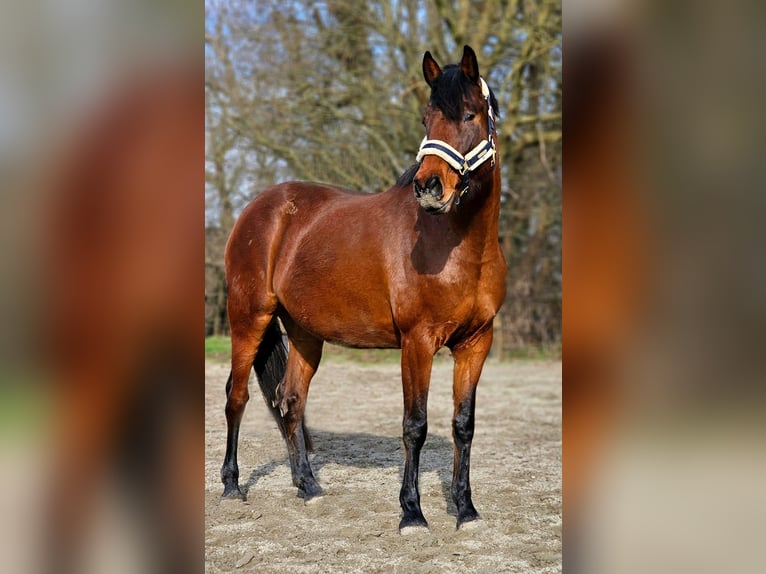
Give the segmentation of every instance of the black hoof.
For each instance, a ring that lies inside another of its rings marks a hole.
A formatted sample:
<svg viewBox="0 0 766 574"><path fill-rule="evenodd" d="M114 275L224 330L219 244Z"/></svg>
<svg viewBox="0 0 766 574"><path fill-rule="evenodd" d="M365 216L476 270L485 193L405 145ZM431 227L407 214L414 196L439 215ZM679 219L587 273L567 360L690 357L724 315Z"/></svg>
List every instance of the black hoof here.
<svg viewBox="0 0 766 574"><path fill-rule="evenodd" d="M314 482L303 483L299 488L298 495L304 499L307 502L320 497L324 494L324 491L318 483L314 481Z"/></svg>
<svg viewBox="0 0 766 574"><path fill-rule="evenodd" d="M237 485L226 485L222 494L222 498L227 499L236 499L245 500L245 495L241 491Z"/></svg>
<svg viewBox="0 0 766 574"><path fill-rule="evenodd" d="M405 516L401 519L399 526L399 530L402 535L410 532L423 531L428 531L428 523L421 513L421 515Z"/></svg>
<svg viewBox="0 0 766 574"><path fill-rule="evenodd" d="M461 513L459 513L456 526L457 529L460 529L464 527L468 528L474 524L471 524L481 520L481 518L477 511L473 507Z"/></svg>

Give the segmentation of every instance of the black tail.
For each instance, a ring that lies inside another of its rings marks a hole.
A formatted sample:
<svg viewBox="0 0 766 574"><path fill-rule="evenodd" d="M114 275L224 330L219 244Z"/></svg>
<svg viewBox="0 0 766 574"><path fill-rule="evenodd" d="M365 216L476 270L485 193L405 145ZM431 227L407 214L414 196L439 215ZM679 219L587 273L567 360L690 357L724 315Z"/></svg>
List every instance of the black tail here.
<svg viewBox="0 0 766 574"><path fill-rule="evenodd" d="M286 422L280 411L279 404L282 398L279 394L278 388L285 375L288 350L284 342L281 331L275 319L267 329L258 350L253 364L256 376L265 401L278 426L283 438L287 439ZM303 427L303 433L307 450L312 451L312 443L306 428L304 416Z"/></svg>

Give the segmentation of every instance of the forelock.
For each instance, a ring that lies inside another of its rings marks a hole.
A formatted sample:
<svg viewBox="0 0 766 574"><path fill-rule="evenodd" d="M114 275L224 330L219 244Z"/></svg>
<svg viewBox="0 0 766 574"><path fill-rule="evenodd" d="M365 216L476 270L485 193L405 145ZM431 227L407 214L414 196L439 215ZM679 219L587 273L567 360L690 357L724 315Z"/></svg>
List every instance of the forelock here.
<svg viewBox="0 0 766 574"><path fill-rule="evenodd" d="M472 83L457 65L446 65L442 71L441 75L434 81L431 94L430 104L439 109L449 119L455 121L460 120L464 113L464 100L470 98ZM496 117L498 116L498 104L494 94L490 89L490 104Z"/></svg>
<svg viewBox="0 0 766 574"><path fill-rule="evenodd" d="M470 96L471 82L457 65L448 65L443 68L442 72L439 76L433 83L430 101L430 104L439 109L450 120L458 120L462 118L463 114L463 107L464 99Z"/></svg>

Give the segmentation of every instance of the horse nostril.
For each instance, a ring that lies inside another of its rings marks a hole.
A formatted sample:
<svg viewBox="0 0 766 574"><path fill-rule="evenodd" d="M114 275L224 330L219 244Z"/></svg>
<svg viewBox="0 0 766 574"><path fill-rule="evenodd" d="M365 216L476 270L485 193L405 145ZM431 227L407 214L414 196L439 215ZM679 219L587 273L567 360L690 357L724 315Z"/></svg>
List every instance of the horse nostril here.
<svg viewBox="0 0 766 574"><path fill-rule="evenodd" d="M431 176L427 181L425 186L429 194L431 194L436 200L441 199L443 193L442 190L442 185L440 179L436 176Z"/></svg>
<svg viewBox="0 0 766 574"><path fill-rule="evenodd" d="M421 197L424 191L425 191L422 185L418 179L414 179L413 183L414 191L416 197Z"/></svg>

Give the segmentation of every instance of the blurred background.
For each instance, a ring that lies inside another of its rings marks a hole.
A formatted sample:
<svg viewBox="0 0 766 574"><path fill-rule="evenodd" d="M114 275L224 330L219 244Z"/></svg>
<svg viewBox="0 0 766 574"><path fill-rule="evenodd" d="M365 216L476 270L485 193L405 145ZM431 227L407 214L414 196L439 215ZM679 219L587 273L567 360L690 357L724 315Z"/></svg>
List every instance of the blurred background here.
<svg viewBox="0 0 766 574"><path fill-rule="evenodd" d="M0 30L0 376L0 429L0 548L5 572L140 572L201 570L202 559L204 250L204 134L203 9L202 3L66 0L3 2Z"/></svg>
<svg viewBox="0 0 766 574"><path fill-rule="evenodd" d="M511 264L496 357L564 344L564 570L568 572L708 572L756 570L764 516L764 360L760 342L766 316L761 154L764 92L762 2L567 1L562 42L560 5L548 2L267 2L81 1L11 2L0 19L0 386L2 417L0 550L7 571L136 572L202 569L203 326L206 334L225 331L219 270L222 238L246 200L269 183L289 177L319 179L370 191L382 191L411 163L423 132L418 120L425 98L419 68L425 48L442 64L456 60L464 42L476 48L481 69L499 98L504 191L501 241Z"/></svg>
<svg viewBox="0 0 766 574"><path fill-rule="evenodd" d="M563 404L564 572L741 572L759 569L759 526L766 517L766 497L758 485L766 467L764 435L764 361L760 342L765 324L763 239L766 232L760 220L766 206L760 176L764 83L761 58L763 5L755 2L595 2L571 0L565 4L564 303L563 324L564 400Z"/></svg>

